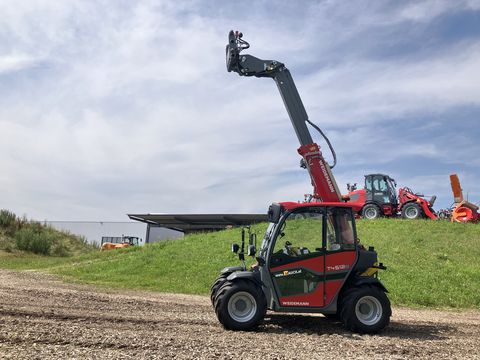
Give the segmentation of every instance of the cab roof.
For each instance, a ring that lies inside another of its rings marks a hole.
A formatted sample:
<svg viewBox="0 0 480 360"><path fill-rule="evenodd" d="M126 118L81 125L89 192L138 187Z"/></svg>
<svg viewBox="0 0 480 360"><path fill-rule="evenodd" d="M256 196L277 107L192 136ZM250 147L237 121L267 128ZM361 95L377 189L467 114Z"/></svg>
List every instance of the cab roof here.
<svg viewBox="0 0 480 360"><path fill-rule="evenodd" d="M306 207L319 206L341 207L344 208L352 208L353 206L354 205L348 203L342 202L307 202L303 203L295 202L279 202L279 203L284 209L289 210Z"/></svg>

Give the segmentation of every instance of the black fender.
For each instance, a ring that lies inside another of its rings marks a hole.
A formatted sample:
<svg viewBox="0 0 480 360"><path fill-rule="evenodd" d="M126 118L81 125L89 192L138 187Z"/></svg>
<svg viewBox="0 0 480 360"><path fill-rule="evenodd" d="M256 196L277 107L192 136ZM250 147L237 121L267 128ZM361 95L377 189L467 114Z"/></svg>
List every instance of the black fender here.
<svg viewBox="0 0 480 360"><path fill-rule="evenodd" d="M237 280L242 279L254 282L255 283L260 286L262 286L263 285L261 280L260 273L259 271L238 271L231 273L227 278L228 281L232 281L233 282Z"/></svg>
<svg viewBox="0 0 480 360"><path fill-rule="evenodd" d="M349 281L348 285L354 287L358 287L364 285L370 285L375 286L379 288L385 292L388 293L388 291L386 287L382 284L378 278L372 277L356 277Z"/></svg>
<svg viewBox="0 0 480 360"><path fill-rule="evenodd" d="M235 266L231 267L227 267L223 268L220 272L221 276L226 277L227 277L232 273L240 271L242 271L245 269L241 266Z"/></svg>

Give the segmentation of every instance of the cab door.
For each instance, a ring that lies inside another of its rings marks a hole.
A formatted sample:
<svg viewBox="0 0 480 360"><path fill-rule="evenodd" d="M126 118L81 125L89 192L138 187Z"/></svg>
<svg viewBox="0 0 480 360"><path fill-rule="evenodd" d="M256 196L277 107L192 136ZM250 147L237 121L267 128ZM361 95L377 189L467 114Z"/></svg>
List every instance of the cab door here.
<svg viewBox="0 0 480 360"><path fill-rule="evenodd" d="M325 275L324 279L325 283L325 306L329 305L341 288L346 279L352 270L357 260L356 241L356 232L352 210L348 208L336 207L329 207L326 209L325 232L326 238L325 251Z"/></svg>
<svg viewBox="0 0 480 360"><path fill-rule="evenodd" d="M324 225L326 207L301 208L292 213L286 218L276 239L269 262L269 269L281 307L324 307L324 285L325 263L324 233L326 229Z"/></svg>

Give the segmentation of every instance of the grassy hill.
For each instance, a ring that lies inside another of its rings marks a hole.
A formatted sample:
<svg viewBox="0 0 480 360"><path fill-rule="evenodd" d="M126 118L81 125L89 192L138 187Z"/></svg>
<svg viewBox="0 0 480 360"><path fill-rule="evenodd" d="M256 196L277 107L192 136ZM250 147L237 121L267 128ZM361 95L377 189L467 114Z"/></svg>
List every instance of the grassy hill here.
<svg viewBox="0 0 480 360"><path fill-rule="evenodd" d="M29 220L24 217L19 217L7 210L3 209L0 212L0 251L11 254L11 258L22 258L27 253L40 254L46 256L65 257L75 255L93 250L93 247L87 243L85 239L66 232L59 231L47 225L34 221Z"/></svg>
<svg viewBox="0 0 480 360"><path fill-rule="evenodd" d="M375 221L358 221L357 226L362 244L375 246L381 261L389 268L380 274L381 278L390 292L389 297L394 305L466 308L480 308L480 225L470 224L456 224L440 221L410 221L382 219ZM231 229L220 232L189 235L180 240L172 240L145 246L105 252L98 251L68 258L57 258L34 255L15 256L11 254L0 254L0 267L27 269L43 269L77 281L113 287L196 294L208 294L210 285L224 266L236 265L240 262L230 251L230 243L240 241L240 229ZM267 225L262 224L255 227L260 239Z"/></svg>

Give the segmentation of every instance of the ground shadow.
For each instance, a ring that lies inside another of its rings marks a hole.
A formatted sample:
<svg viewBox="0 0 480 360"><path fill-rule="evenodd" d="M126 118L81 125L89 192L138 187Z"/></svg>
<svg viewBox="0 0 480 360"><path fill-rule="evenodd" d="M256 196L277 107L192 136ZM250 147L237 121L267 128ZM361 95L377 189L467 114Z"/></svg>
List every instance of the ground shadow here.
<svg viewBox="0 0 480 360"><path fill-rule="evenodd" d="M344 329L339 321L334 320L321 316L315 316L291 314L273 314L267 314L263 326L259 327L259 331L269 333L295 333L337 335L343 336L351 338L355 338L351 332ZM389 326L376 336L406 339L425 340L442 340L447 338L446 333L454 331L454 327L446 325L419 323L413 323L392 321Z"/></svg>

